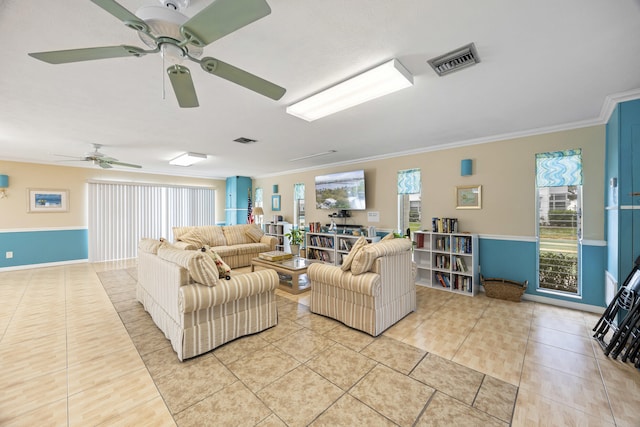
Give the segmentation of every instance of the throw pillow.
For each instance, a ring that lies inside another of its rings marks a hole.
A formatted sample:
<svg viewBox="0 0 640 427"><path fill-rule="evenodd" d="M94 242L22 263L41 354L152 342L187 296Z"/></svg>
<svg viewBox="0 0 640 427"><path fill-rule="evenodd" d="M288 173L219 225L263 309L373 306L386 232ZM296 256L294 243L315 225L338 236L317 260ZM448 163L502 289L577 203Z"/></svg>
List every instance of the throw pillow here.
<svg viewBox="0 0 640 427"><path fill-rule="evenodd" d="M366 272L370 270L373 265L374 261L378 258L378 254L373 250L372 245L368 245L360 250L356 256L355 256L351 265L351 271L353 275L358 275Z"/></svg>
<svg viewBox="0 0 640 427"><path fill-rule="evenodd" d="M206 253L214 262L218 270L219 278L225 278L226 280L230 280L231 269L224 261L217 252L216 252L209 247L205 246L200 250Z"/></svg>
<svg viewBox="0 0 640 427"><path fill-rule="evenodd" d="M394 239L394 237L395 237L393 232L387 234L380 240L382 241Z"/></svg>
<svg viewBox="0 0 640 427"><path fill-rule="evenodd" d="M203 241L203 238L197 229L193 229L179 237L177 240L183 242L194 245L197 247L203 247L206 242Z"/></svg>
<svg viewBox="0 0 640 427"><path fill-rule="evenodd" d="M248 226L245 231L245 234L255 243L259 243L264 233L259 227L255 226Z"/></svg>
<svg viewBox="0 0 640 427"><path fill-rule="evenodd" d="M210 257L199 251L188 251L172 248L164 242L158 250L158 257L174 263L188 270L194 281L207 286L216 286L218 279L218 271L216 265Z"/></svg>
<svg viewBox="0 0 640 427"><path fill-rule="evenodd" d="M363 236L356 240L347 256L344 259L341 268L343 271L347 271L351 269L352 262L358 253L362 248L368 244L367 239Z"/></svg>
<svg viewBox="0 0 640 427"><path fill-rule="evenodd" d="M162 240L159 240L147 238L142 238L138 245L138 249L142 252L154 254L157 254L157 251L162 244Z"/></svg>

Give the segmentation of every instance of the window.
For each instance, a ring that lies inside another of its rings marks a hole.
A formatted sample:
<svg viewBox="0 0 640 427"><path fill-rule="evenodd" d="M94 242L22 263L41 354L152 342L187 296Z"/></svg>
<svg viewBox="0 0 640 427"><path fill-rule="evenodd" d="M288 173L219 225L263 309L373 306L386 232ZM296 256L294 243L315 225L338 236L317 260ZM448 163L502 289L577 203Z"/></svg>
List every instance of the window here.
<svg viewBox="0 0 640 427"><path fill-rule="evenodd" d="M133 258L137 257L137 246L140 238L149 238L158 239L163 237L170 241L173 240L172 227L177 226L200 225L215 225L215 190L206 188L96 182L89 182L89 262L95 262Z"/></svg>
<svg viewBox="0 0 640 427"><path fill-rule="evenodd" d="M579 275L579 246L581 235L582 170L581 149L567 151L536 154L537 224L538 249L538 288L546 290L577 295L581 294Z"/></svg>
<svg viewBox="0 0 640 427"><path fill-rule="evenodd" d="M420 169L398 170L397 186L398 196L398 230L404 235L409 228L412 232L421 229L421 176Z"/></svg>
<svg viewBox="0 0 640 427"><path fill-rule="evenodd" d="M294 226L297 225L297 229L304 230L306 225L305 220L305 183L298 183L294 185L294 210L293 208L294 216Z"/></svg>

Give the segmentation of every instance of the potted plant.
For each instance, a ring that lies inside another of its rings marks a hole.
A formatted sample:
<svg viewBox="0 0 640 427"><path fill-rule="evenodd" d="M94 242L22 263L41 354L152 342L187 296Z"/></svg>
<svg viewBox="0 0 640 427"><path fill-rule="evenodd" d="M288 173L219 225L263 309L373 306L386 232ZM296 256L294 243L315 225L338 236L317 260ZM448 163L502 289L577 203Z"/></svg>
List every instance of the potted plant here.
<svg viewBox="0 0 640 427"><path fill-rule="evenodd" d="M298 256L300 251L300 246L304 240L304 235L302 231L298 229L293 229L289 233L284 234L289 240L291 252L294 256Z"/></svg>

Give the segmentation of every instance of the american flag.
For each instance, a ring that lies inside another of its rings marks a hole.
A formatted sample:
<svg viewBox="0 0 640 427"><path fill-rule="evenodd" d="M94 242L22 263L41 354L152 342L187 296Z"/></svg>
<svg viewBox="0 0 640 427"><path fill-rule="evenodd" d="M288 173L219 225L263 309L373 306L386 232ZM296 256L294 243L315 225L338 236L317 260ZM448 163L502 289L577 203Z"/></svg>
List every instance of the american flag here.
<svg viewBox="0 0 640 427"><path fill-rule="evenodd" d="M247 223L249 224L253 224L254 222L254 218L252 210L251 191L251 189L249 189L248 192L248 210Z"/></svg>

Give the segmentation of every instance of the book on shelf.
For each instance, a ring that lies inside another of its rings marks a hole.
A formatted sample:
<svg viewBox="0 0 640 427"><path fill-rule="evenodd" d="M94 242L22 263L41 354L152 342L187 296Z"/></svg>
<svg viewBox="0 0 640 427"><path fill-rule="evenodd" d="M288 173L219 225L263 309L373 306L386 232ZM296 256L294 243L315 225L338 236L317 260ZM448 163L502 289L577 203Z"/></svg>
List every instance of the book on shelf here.
<svg viewBox="0 0 640 427"><path fill-rule="evenodd" d="M462 272L466 272L467 271L466 264L463 258L459 257L456 257L455 259L457 272L458 271Z"/></svg>
<svg viewBox="0 0 640 427"><path fill-rule="evenodd" d="M454 248L455 252L462 253L472 253L472 238L470 237L455 237L454 240Z"/></svg>
<svg viewBox="0 0 640 427"><path fill-rule="evenodd" d="M268 252L264 252L259 254L258 257L265 260L270 261L279 261L289 259L293 257L294 256L290 253L285 252L281 251L270 251Z"/></svg>
<svg viewBox="0 0 640 427"><path fill-rule="evenodd" d="M447 287L446 286L442 277L440 273L436 273L435 275L438 280L438 281L443 287Z"/></svg>
<svg viewBox="0 0 640 427"><path fill-rule="evenodd" d="M458 222L457 218L441 218L434 217L432 220L432 231L439 233L456 233L458 230Z"/></svg>

